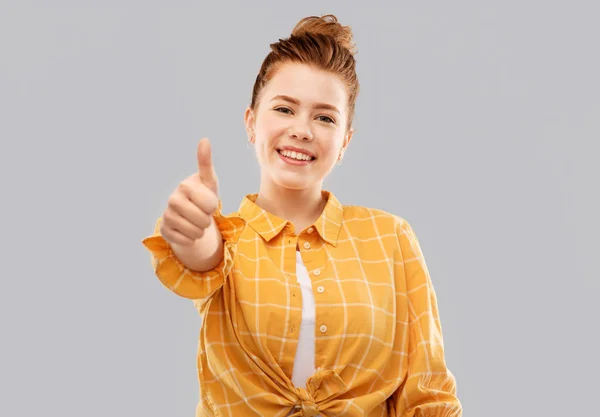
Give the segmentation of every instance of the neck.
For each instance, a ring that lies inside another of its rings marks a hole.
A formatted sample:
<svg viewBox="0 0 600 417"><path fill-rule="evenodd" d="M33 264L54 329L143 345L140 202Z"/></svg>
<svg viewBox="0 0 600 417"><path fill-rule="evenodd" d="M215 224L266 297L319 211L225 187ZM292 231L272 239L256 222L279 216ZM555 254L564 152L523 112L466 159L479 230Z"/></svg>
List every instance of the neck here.
<svg viewBox="0 0 600 417"><path fill-rule="evenodd" d="M320 185L312 188L304 189L290 189L282 187L270 181L262 181L261 186L255 204L278 217L291 222L294 226L295 232L297 234L316 221L320 216L327 202L322 195Z"/></svg>

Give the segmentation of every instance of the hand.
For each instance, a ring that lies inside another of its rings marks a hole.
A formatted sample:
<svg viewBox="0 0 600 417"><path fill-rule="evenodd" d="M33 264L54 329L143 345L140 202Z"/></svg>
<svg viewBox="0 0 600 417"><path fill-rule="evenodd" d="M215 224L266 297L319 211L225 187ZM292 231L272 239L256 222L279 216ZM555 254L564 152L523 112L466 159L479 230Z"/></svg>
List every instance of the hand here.
<svg viewBox="0 0 600 417"><path fill-rule="evenodd" d="M181 246L192 246L196 240L202 238L213 221L213 215L218 207L218 181L212 161L211 147L208 139L204 138L199 142L197 151L198 171L181 182L168 199L167 208L162 217L160 232L164 239L170 244L177 244Z"/></svg>

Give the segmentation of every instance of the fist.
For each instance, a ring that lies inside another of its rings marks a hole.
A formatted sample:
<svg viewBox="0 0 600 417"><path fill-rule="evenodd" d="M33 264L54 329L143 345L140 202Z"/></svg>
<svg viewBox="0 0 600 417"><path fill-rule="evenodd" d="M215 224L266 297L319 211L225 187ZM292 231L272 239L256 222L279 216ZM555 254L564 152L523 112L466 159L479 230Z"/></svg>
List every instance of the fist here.
<svg viewBox="0 0 600 417"><path fill-rule="evenodd" d="M192 246L196 240L203 237L206 230L213 222L213 215L218 207L218 182L212 161L211 147L208 139L204 138L198 144L197 153L198 171L181 182L168 199L167 207L162 217L160 232L163 237L168 243L183 246Z"/></svg>

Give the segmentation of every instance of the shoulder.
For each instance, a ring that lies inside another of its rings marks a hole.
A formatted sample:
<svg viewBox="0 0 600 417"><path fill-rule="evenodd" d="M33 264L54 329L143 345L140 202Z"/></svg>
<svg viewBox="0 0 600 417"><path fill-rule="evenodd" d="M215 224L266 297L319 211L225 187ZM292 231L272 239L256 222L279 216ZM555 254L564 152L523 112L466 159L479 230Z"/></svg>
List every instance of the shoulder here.
<svg viewBox="0 0 600 417"><path fill-rule="evenodd" d="M368 242L374 242L378 241L388 248L395 248L409 258L421 256L421 248L419 240L412 226L404 217L381 209L354 205L344 205L344 218L343 222L347 233L349 237Z"/></svg>
<svg viewBox="0 0 600 417"><path fill-rule="evenodd" d="M375 227L381 233L401 233L411 227L406 219L397 214L378 208L359 205L343 205L343 220L349 227L355 229L370 228Z"/></svg>

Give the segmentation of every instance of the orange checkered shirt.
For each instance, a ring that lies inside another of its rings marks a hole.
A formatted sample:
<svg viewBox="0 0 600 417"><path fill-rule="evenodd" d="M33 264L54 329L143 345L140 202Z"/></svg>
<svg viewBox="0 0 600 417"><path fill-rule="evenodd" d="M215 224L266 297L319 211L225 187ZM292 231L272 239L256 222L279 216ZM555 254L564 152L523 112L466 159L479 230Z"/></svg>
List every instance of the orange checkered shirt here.
<svg viewBox="0 0 600 417"><path fill-rule="evenodd" d="M314 224L296 234L293 224L262 209L254 203L258 194L249 194L242 201L238 212L223 216L221 201L214 217L224 239L224 260L214 269L204 272L190 270L179 261L159 231L161 219L157 221L153 235L142 241L150 253L155 274L166 288L182 297L192 300L202 319L197 359L200 394L195 417L208 416L277 416L457 417L462 415L462 406L456 395L456 381L445 362L442 332L434 288L416 234L406 220L378 209L344 205L330 192L323 190L327 201L324 211ZM316 306L315 355L316 371L304 387L295 387L291 380L302 315L301 289L295 275L297 246L312 281Z"/></svg>

